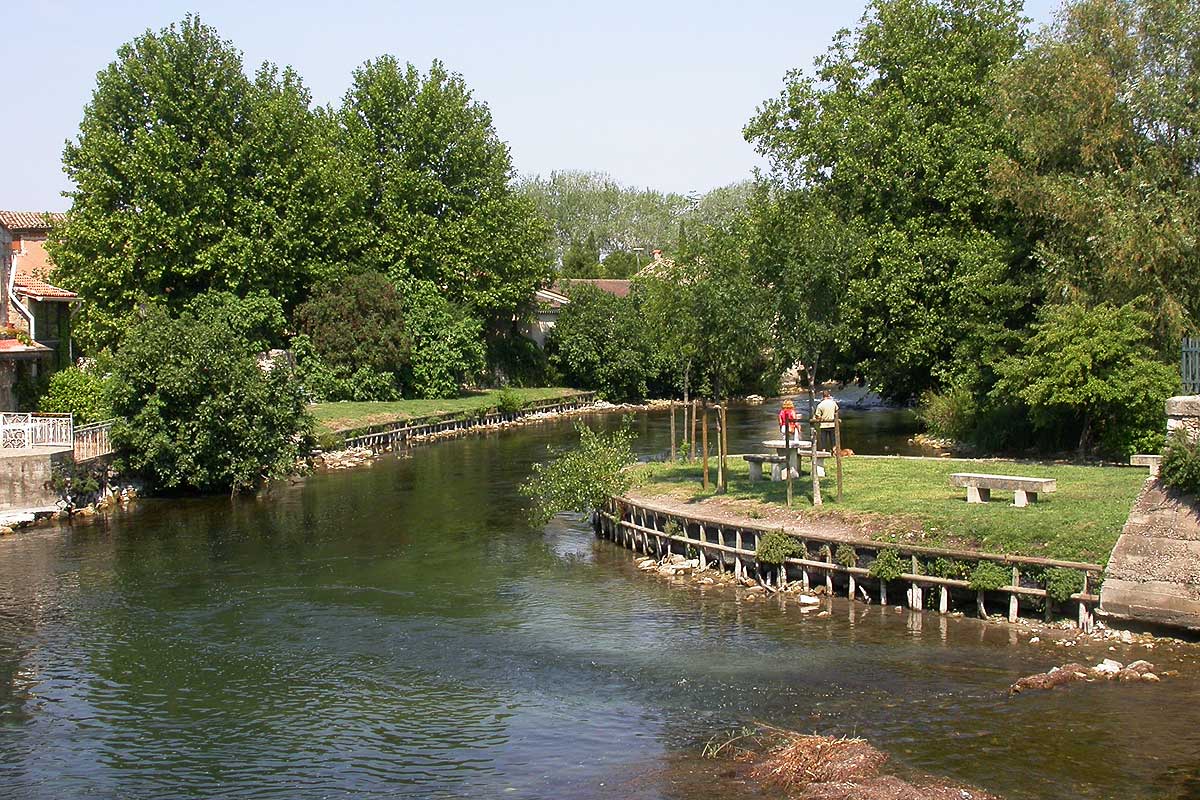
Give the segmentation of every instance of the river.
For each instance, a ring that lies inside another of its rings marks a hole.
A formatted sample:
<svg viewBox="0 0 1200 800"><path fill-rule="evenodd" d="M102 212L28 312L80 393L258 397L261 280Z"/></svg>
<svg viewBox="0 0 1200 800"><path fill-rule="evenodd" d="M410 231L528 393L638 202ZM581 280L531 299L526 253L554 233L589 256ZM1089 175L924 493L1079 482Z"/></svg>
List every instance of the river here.
<svg viewBox="0 0 1200 800"><path fill-rule="evenodd" d="M726 589L673 588L633 569L631 554L595 539L582 521L560 517L543 530L528 526L516 488L549 445L572 439L572 423L563 421L421 447L363 470L320 474L257 499L202 498L140 501L134 510L70 527L27 530L0 540L0 797L7 798L594 798L733 798L752 796L695 756L711 735L758 720L802 730L866 736L903 767L969 782L1011 798L1192 798L1200 796L1200 709L1196 667L1178 650L1107 652L1019 644L1009 627L836 601L831 617L802 616L797 609L738 602ZM1087 685L1009 698L1004 689L1017 678L1067 660L1148 657L1184 674L1154 686ZM847 444L861 452L904 449L910 422L894 412L847 413ZM772 408L733 411L731 451L745 451L771 431ZM666 450L666 414L639 415L639 449L648 456Z"/></svg>

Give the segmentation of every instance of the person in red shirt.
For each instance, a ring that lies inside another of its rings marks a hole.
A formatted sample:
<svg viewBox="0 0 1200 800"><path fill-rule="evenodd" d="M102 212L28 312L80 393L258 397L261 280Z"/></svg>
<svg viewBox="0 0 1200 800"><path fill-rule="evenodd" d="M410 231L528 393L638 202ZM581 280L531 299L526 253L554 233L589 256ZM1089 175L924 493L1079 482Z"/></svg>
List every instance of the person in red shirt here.
<svg viewBox="0 0 1200 800"><path fill-rule="evenodd" d="M793 400L785 400L780 411L778 416L780 431L785 437L795 441L797 438L797 432L798 420L794 408Z"/></svg>

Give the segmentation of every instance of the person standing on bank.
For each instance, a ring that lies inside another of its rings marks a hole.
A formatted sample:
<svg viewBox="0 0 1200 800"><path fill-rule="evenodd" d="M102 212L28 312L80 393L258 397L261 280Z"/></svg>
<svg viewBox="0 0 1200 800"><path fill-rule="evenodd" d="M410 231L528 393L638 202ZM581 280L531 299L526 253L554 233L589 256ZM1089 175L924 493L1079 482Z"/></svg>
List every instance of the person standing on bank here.
<svg viewBox="0 0 1200 800"><path fill-rule="evenodd" d="M812 422L819 434L818 445L820 449L832 453L835 445L835 424L839 410L838 404L832 397L829 391L822 391L822 401L817 405Z"/></svg>
<svg viewBox="0 0 1200 800"><path fill-rule="evenodd" d="M780 433L785 437L785 440L796 441L798 421L794 408L794 403L790 399L784 401L778 416Z"/></svg>

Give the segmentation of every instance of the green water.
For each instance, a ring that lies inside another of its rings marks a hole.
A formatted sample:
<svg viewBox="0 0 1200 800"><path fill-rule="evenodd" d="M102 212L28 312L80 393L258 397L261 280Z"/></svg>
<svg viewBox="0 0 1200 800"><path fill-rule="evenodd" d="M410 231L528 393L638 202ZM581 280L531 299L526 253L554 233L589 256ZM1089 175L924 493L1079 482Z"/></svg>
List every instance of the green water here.
<svg viewBox="0 0 1200 800"><path fill-rule="evenodd" d="M1200 795L1200 693L1189 650L1080 650L1019 644L1007 627L836 602L831 617L802 616L797 608L741 602L725 590L677 588L635 572L629 553L595 539L584 523L562 517L543 530L527 526L515 488L550 443L571 440L570 423L552 423L490 436L439 443L363 470L319 475L257 500L152 500L93 524L28 531L0 540L0 798L394 798L735 798L746 794L694 757L711 734L755 720L824 733L864 735L906 768L951 776L1015 798L1186 798ZM1156 686L1095 685L1009 698L1004 689L1018 677L1070 659L1146 657L1184 674ZM903 446L903 421L862 420L859 452ZM771 408L734 413L732 451L771 433ZM644 454L665 450L667 418L661 414L637 419Z"/></svg>

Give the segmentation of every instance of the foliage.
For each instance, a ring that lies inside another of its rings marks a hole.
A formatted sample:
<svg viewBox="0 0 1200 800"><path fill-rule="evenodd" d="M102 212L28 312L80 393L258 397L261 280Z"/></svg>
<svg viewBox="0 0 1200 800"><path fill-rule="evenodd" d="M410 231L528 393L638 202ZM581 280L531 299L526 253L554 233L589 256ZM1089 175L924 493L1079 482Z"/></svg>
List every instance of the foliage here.
<svg viewBox="0 0 1200 800"><path fill-rule="evenodd" d="M981 591L993 591L1007 585L1011 582L1011 569L993 561L979 561L972 570L968 578L971 588Z"/></svg>
<svg viewBox="0 0 1200 800"><path fill-rule="evenodd" d="M106 393L106 380L95 367L88 369L71 367L54 373L50 378L47 391L39 401L38 410L45 413L71 413L76 426L111 418L112 412Z"/></svg>
<svg viewBox="0 0 1200 800"><path fill-rule="evenodd" d="M1200 3L1195 0L1076 0L1008 67L998 85L998 114L1018 148L995 161L992 171L994 191L1017 209L1037 242L1035 254L1048 295L1090 305L1105 303L1120 306L1140 298L1151 312L1155 346L1162 351L1174 346L1183 328L1200 320L1200 283L1195 279L1196 243L1200 230L1200 109L1194 101L1200 91Z"/></svg>
<svg viewBox="0 0 1200 800"><path fill-rule="evenodd" d="M906 567L905 561L900 556L897 550L885 549L879 551L875 559L869 566L868 570L870 575L885 582L893 580L905 573Z"/></svg>
<svg viewBox="0 0 1200 800"><path fill-rule="evenodd" d="M601 261L599 248L594 233L589 232L585 243L574 239L563 255L561 273L564 278L601 278Z"/></svg>
<svg viewBox="0 0 1200 800"><path fill-rule="evenodd" d="M930 563L926 565L926 574L933 576L951 579L966 579L970 573L971 569L966 562L941 557L937 557Z"/></svg>
<svg viewBox="0 0 1200 800"><path fill-rule="evenodd" d="M599 277L609 279L632 279L641 267L641 259L635 253L624 250L617 250L607 254L602 260Z"/></svg>
<svg viewBox="0 0 1200 800"><path fill-rule="evenodd" d="M511 413L519 411L524 407L525 402L520 393L511 388L506 387L499 392L496 396L496 407L500 412L507 413Z"/></svg>
<svg viewBox="0 0 1200 800"><path fill-rule="evenodd" d="M1171 436L1163 453L1163 460L1161 466L1161 480L1164 485L1200 499L1200 438L1191 436L1185 430L1178 430Z"/></svg>
<svg viewBox="0 0 1200 800"><path fill-rule="evenodd" d="M464 308L451 303L430 284L421 283L413 286L405 304L412 343L411 360L406 381L411 395L426 398L445 398L458 396L464 385L472 383L484 371L486 356L482 324Z"/></svg>
<svg viewBox="0 0 1200 800"><path fill-rule="evenodd" d="M118 417L111 434L124 468L147 478L161 489L246 490L263 481L288 475L307 441L312 422L305 411L301 389L288 365L260 368L253 351L224 324L199 320L188 311L175 318L159 307L149 307L141 319L129 329L112 361L112 411Z"/></svg>
<svg viewBox="0 0 1200 800"><path fill-rule="evenodd" d="M119 47L116 60L100 72L76 139L65 146L63 166L74 187L65 221L52 230L50 251L56 267L54 279L83 297L75 335L89 349L115 345L132 310L150 297L174 310L210 288L242 295L260 290L280 299L287 308L300 299L311 281L332 275L343 258L341 226L352 185L333 146L332 129L321 114L309 111L310 95L295 73L264 64L252 80L245 75L241 53L195 16Z"/></svg>
<svg viewBox="0 0 1200 800"><path fill-rule="evenodd" d="M802 551L801 544L796 538L781 531L772 530L761 535L758 540L755 553L756 562L767 565L780 565L784 563L785 559L798 556Z"/></svg>
<svg viewBox="0 0 1200 800"><path fill-rule="evenodd" d="M960 441L966 441L976 429L978 411L975 398L972 392L960 385L953 385L941 392L926 390L921 396L915 411L928 432L937 437Z"/></svg>
<svg viewBox="0 0 1200 800"><path fill-rule="evenodd" d="M1178 386L1177 369L1159 362L1149 343L1150 316L1130 305L1116 307L1106 303L1092 308L1076 303L1042 307L1037 325L1018 353L998 365L999 378L993 394L1018 400L1028 406L1034 426L1041 431L1072 431L1077 433L1081 456L1096 438L1104 451L1124 455L1133 452L1147 433L1156 437L1165 401Z"/></svg>
<svg viewBox="0 0 1200 800"><path fill-rule="evenodd" d="M544 524L556 513L563 511L587 513L602 506L610 497L622 495L631 486L631 474L625 469L635 461L632 445L634 436L627 417L619 429L606 434L598 433L580 421L575 425L580 439L576 447L570 449L550 448L550 461L534 464L531 476L520 488L521 493L532 500L530 516L535 523Z"/></svg>
<svg viewBox="0 0 1200 800"><path fill-rule="evenodd" d="M508 147L497 136L488 106L474 99L463 78L435 61L424 75L413 64L401 65L393 56L382 56L356 69L338 117L341 146L352 163L351 174L362 192L362 221L356 242L359 264L387 276L405 292L412 280L432 285L449 303L461 305L490 332L511 329L511 321L530 306L535 290L549 278L551 262L548 232L531 201L515 193L509 183L513 171Z"/></svg>
<svg viewBox="0 0 1200 800"><path fill-rule="evenodd" d="M836 563L846 567L856 567L858 563L858 556L854 547L847 544L840 544L838 547L834 556Z"/></svg>
<svg viewBox="0 0 1200 800"><path fill-rule="evenodd" d="M1062 603L1068 601L1072 594L1083 591L1084 585L1084 574L1078 570L1055 567L1046 570L1044 576L1045 588L1049 599L1055 602Z"/></svg>
<svg viewBox="0 0 1200 800"><path fill-rule="evenodd" d="M619 297L587 285L577 285L570 289L570 303L562 309L555 327L548 338L547 349L551 362L571 385L594 390L609 401L625 401L645 398L658 375L657 361L635 296Z"/></svg>
<svg viewBox="0 0 1200 800"><path fill-rule="evenodd" d="M1022 47L1020 2L1006 0L872 0L857 29L839 33L811 76L797 70L788 74L782 94L762 105L744 134L771 163L771 181L778 189L809 192L837 218L842 229L862 232L846 270L840 312L846 326L850 363L890 399L907 399L949 381L976 354L1004 341L1004 330L1022 326L1031 300L1021 243L1013 239L1007 213L990 196L984 178L992 161L1011 147L991 105L994 73Z"/></svg>
<svg viewBox="0 0 1200 800"><path fill-rule="evenodd" d="M228 330L234 338L251 350L257 352L265 351L281 343L287 323L283 309L278 299L263 292L254 292L241 298L229 292L212 291L199 295L187 303L185 307L203 324L220 327Z"/></svg>
<svg viewBox="0 0 1200 800"><path fill-rule="evenodd" d="M411 343L403 299L386 277L376 273L355 273L325 287L294 311L295 327L307 338L293 346L305 385L320 399L379 400L398 398L400 375L408 368Z"/></svg>

